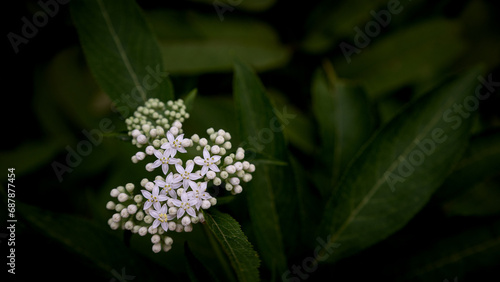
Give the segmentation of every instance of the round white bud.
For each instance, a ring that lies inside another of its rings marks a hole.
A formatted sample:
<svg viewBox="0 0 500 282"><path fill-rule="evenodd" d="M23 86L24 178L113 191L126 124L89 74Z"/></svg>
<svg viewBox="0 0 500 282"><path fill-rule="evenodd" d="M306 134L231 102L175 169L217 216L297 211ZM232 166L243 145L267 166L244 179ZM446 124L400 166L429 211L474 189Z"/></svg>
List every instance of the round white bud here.
<svg viewBox="0 0 500 282"><path fill-rule="evenodd" d="M215 198L210 198L209 201L212 206L215 206L217 203L217 199Z"/></svg>
<svg viewBox="0 0 500 282"><path fill-rule="evenodd" d="M122 219L121 218L120 214L116 213L114 215L113 213L112 220L114 222L118 222Z"/></svg>
<svg viewBox="0 0 500 282"><path fill-rule="evenodd" d="M165 252L167 252L171 250L172 246L170 245L162 245L162 250Z"/></svg>
<svg viewBox="0 0 500 282"><path fill-rule="evenodd" d="M244 170L248 170L250 166L250 163L248 161L244 161L242 162L243 168Z"/></svg>
<svg viewBox="0 0 500 282"><path fill-rule="evenodd" d="M116 204L112 201L108 201L106 205L106 208L109 210L113 210L115 208Z"/></svg>
<svg viewBox="0 0 500 282"><path fill-rule="evenodd" d="M237 171L239 171L243 169L243 166L241 162L236 162L234 165Z"/></svg>
<svg viewBox="0 0 500 282"><path fill-rule="evenodd" d="M252 180L252 175L250 174L245 174L243 178L244 183L245 182L248 182Z"/></svg>
<svg viewBox="0 0 500 282"><path fill-rule="evenodd" d="M156 234L151 237L151 242L154 244L158 243L159 241L160 243L160 239L161 239L159 235Z"/></svg>
<svg viewBox="0 0 500 282"><path fill-rule="evenodd" d="M178 232L182 232L183 230L184 229L182 224L177 224L175 231Z"/></svg>
<svg viewBox="0 0 500 282"><path fill-rule="evenodd" d="M185 147L191 147L192 145L192 141L189 139L183 139L181 143L182 146Z"/></svg>
<svg viewBox="0 0 500 282"><path fill-rule="evenodd" d="M220 175L222 179L226 179L228 176L229 175L228 172L223 170L223 171L220 172Z"/></svg>
<svg viewBox="0 0 500 282"><path fill-rule="evenodd" d="M229 165L233 163L233 158L229 156L226 156L224 159L224 163L225 165Z"/></svg>
<svg viewBox="0 0 500 282"><path fill-rule="evenodd" d="M226 149L222 147L220 149L220 153L218 154L222 155L225 155L226 153ZM217 162L219 163L222 161L220 160Z"/></svg>
<svg viewBox="0 0 500 282"><path fill-rule="evenodd" d="M154 244L152 247L153 252L155 253L159 253L162 249L162 248L161 244L157 243L158 244Z"/></svg>
<svg viewBox="0 0 500 282"><path fill-rule="evenodd" d="M215 179L214 177L213 184L217 186L221 185L222 182L220 178L216 177Z"/></svg>
<svg viewBox="0 0 500 282"><path fill-rule="evenodd" d="M149 124L143 124L142 127L143 132L147 132L150 131L151 128Z"/></svg>
<svg viewBox="0 0 500 282"><path fill-rule="evenodd" d="M220 147L217 145L215 145L211 147L211 153L214 154L219 154L220 152Z"/></svg>
<svg viewBox="0 0 500 282"><path fill-rule="evenodd" d="M154 128L150 130L149 133L152 138L155 138L158 134L157 130Z"/></svg>
<svg viewBox="0 0 500 282"><path fill-rule="evenodd" d="M250 164L248 170L248 172L252 172L251 173L255 171L255 165L254 164Z"/></svg>
<svg viewBox="0 0 500 282"><path fill-rule="evenodd" d="M142 221L144 218L144 212L140 211L138 212L137 212L135 216L137 220Z"/></svg>
<svg viewBox="0 0 500 282"><path fill-rule="evenodd" d="M147 163L149 164L146 164L145 168L148 172L152 172L154 169L153 164L151 163Z"/></svg>
<svg viewBox="0 0 500 282"><path fill-rule="evenodd" d="M212 128L208 128L206 132L207 132L207 134L211 135L212 134L216 131Z"/></svg>
<svg viewBox="0 0 500 282"><path fill-rule="evenodd" d="M148 182L145 186L145 187L148 191L152 191L155 185L153 182Z"/></svg>
<svg viewBox="0 0 500 282"><path fill-rule="evenodd" d="M176 120L172 125L172 126L177 128L180 129L182 128L182 123Z"/></svg>
<svg viewBox="0 0 500 282"><path fill-rule="evenodd" d="M157 134L159 136L164 136L165 134L165 132L163 128L159 126L156 128Z"/></svg>
<svg viewBox="0 0 500 282"><path fill-rule="evenodd" d="M132 230L134 227L134 225L132 221L128 221L124 224L124 228L127 230Z"/></svg>
<svg viewBox="0 0 500 282"><path fill-rule="evenodd" d="M140 227L138 232L140 236L145 236L147 233L147 228L145 227Z"/></svg>
<svg viewBox="0 0 500 282"><path fill-rule="evenodd" d="M197 217L191 217L191 223L196 224L199 222L199 218Z"/></svg>
<svg viewBox="0 0 500 282"><path fill-rule="evenodd" d="M226 167L225 170L230 174L234 174L236 171L236 167L234 165L230 165Z"/></svg>
<svg viewBox="0 0 500 282"><path fill-rule="evenodd" d="M123 218L127 218L129 215L128 210L124 208L124 209L121 210L120 214Z"/></svg>
<svg viewBox="0 0 500 282"><path fill-rule="evenodd" d="M179 197L183 194L184 190L183 188L179 188L178 190L177 188L177 194Z"/></svg>
<svg viewBox="0 0 500 282"><path fill-rule="evenodd" d="M232 147L232 146L231 142L228 141L224 143L223 146L226 150L230 150Z"/></svg>
<svg viewBox="0 0 500 282"><path fill-rule="evenodd" d="M237 152L235 156L235 157L237 160L241 160L244 159L245 155L244 153L240 151L241 152Z"/></svg>
<svg viewBox="0 0 500 282"><path fill-rule="evenodd" d="M174 207L174 204L173 199L169 198L167 201L167 206L170 207Z"/></svg>
<svg viewBox="0 0 500 282"><path fill-rule="evenodd" d="M182 225L183 225L185 226L190 224L191 222L191 220L189 216L184 216L182 219Z"/></svg>
<svg viewBox="0 0 500 282"><path fill-rule="evenodd" d="M203 213L199 213L198 216L200 222L203 223L205 222L205 219Z"/></svg>
<svg viewBox="0 0 500 282"><path fill-rule="evenodd" d="M151 234L156 234L158 230L158 229L151 226L148 228L148 233Z"/></svg>
<svg viewBox="0 0 500 282"><path fill-rule="evenodd" d="M120 193L124 193L125 191L125 190L124 186L119 186L116 188Z"/></svg>
<svg viewBox="0 0 500 282"><path fill-rule="evenodd" d="M117 198L118 198L119 203L120 202L124 202L129 199L129 195L128 195L125 193L120 193Z"/></svg>
<svg viewBox="0 0 500 282"><path fill-rule="evenodd" d="M149 216L151 215L146 215L144 218L144 222L147 224L151 224L153 221L153 217Z"/></svg>
<svg viewBox="0 0 500 282"><path fill-rule="evenodd" d="M217 174L213 171L209 171L206 173L206 177L209 179L214 179L216 175Z"/></svg>
<svg viewBox="0 0 500 282"><path fill-rule="evenodd" d="M115 207L115 211L120 212L121 212L121 210L125 208L124 205L120 204L117 204Z"/></svg>
<svg viewBox="0 0 500 282"><path fill-rule="evenodd" d="M112 197L116 197L121 193L117 190L119 189L113 188L110 192L110 196Z"/></svg>
<svg viewBox="0 0 500 282"><path fill-rule="evenodd" d="M239 185L234 186L234 190L233 188L234 193L238 194L242 192L242 187Z"/></svg>
<svg viewBox="0 0 500 282"><path fill-rule="evenodd" d="M174 222L169 222L168 224L168 228L171 232L172 231L176 230L176 225L178 225Z"/></svg>
<svg viewBox="0 0 500 282"><path fill-rule="evenodd" d="M233 187L230 183L226 183L225 188L227 191L232 191Z"/></svg>
<svg viewBox="0 0 500 282"><path fill-rule="evenodd" d="M224 135L225 140L231 140L231 136L229 132L226 132Z"/></svg>
<svg viewBox="0 0 500 282"><path fill-rule="evenodd" d="M137 234L141 226L137 225L135 225L134 227L133 225L132 233Z"/></svg>
<svg viewBox="0 0 500 282"><path fill-rule="evenodd" d="M130 204L127 208L128 213L131 214L135 214L137 211L137 206L133 204Z"/></svg>
<svg viewBox="0 0 500 282"><path fill-rule="evenodd" d="M117 230L119 227L120 226L119 223L115 222L113 222L110 224L110 228L113 230Z"/></svg>
<svg viewBox="0 0 500 282"><path fill-rule="evenodd" d="M153 139L152 145L153 143L153 147L158 148L160 148L162 144L160 140L156 139L154 141Z"/></svg>
<svg viewBox="0 0 500 282"><path fill-rule="evenodd" d="M210 140L215 141L215 140L217 136L217 135L218 134L214 133L210 135Z"/></svg>
<svg viewBox="0 0 500 282"><path fill-rule="evenodd" d="M125 185L125 189L129 192L132 192L134 190L135 186L133 183L128 183Z"/></svg>
<svg viewBox="0 0 500 282"><path fill-rule="evenodd" d="M245 171L243 170L241 170L237 172L237 176L240 178L243 178L245 175Z"/></svg>
<svg viewBox="0 0 500 282"><path fill-rule="evenodd" d="M223 137L224 136L226 132L222 129L219 129L217 133L217 135Z"/></svg>
<svg viewBox="0 0 500 282"><path fill-rule="evenodd" d="M174 126L170 128L169 131L175 136L177 136L179 132L179 128L178 128Z"/></svg>
<svg viewBox="0 0 500 282"><path fill-rule="evenodd" d="M169 246L173 244L173 240L172 238L167 236L164 240L165 245Z"/></svg>
<svg viewBox="0 0 500 282"><path fill-rule="evenodd" d="M191 136L191 140L196 143L198 143L200 139L200 137L196 134L195 134Z"/></svg>
<svg viewBox="0 0 500 282"><path fill-rule="evenodd" d="M147 137L145 135L141 134L142 135L137 136L137 142L138 144L142 144L143 145L147 143Z"/></svg>
<svg viewBox="0 0 500 282"><path fill-rule="evenodd" d="M131 132L131 134L133 138L137 138L141 133L139 130L135 129Z"/></svg>
<svg viewBox="0 0 500 282"><path fill-rule="evenodd" d="M208 143L207 139L206 138L202 138L199 140L199 144L201 147L205 147Z"/></svg>
<svg viewBox="0 0 500 282"><path fill-rule="evenodd" d="M140 151L139 153L138 151L135 155L135 156L137 159L138 160L143 160L145 158L146 154L144 152Z"/></svg>
<svg viewBox="0 0 500 282"><path fill-rule="evenodd" d="M201 209L207 209L211 207L211 205L210 201L206 200L203 200L202 203L201 207L203 208Z"/></svg>
<svg viewBox="0 0 500 282"><path fill-rule="evenodd" d="M175 207L170 207L168 211L169 214L171 215L175 215L177 214L177 210L179 210Z"/></svg>
<svg viewBox="0 0 500 282"><path fill-rule="evenodd" d="M131 157L131 159L132 163L138 163L138 161L139 161L135 155Z"/></svg>
<svg viewBox="0 0 500 282"><path fill-rule="evenodd" d="M134 201L137 203L141 203L143 199L142 195L139 194L134 196Z"/></svg>
<svg viewBox="0 0 500 282"><path fill-rule="evenodd" d="M233 177L229 179L229 181L233 186L236 185L240 184L240 179L236 177Z"/></svg>
<svg viewBox="0 0 500 282"><path fill-rule="evenodd" d="M193 228L192 225L186 225L188 226L184 226L184 232L192 232Z"/></svg>
<svg viewBox="0 0 500 282"><path fill-rule="evenodd" d="M149 155L153 155L153 154L155 150L156 149L152 146L150 145L146 147L145 152L145 153Z"/></svg>

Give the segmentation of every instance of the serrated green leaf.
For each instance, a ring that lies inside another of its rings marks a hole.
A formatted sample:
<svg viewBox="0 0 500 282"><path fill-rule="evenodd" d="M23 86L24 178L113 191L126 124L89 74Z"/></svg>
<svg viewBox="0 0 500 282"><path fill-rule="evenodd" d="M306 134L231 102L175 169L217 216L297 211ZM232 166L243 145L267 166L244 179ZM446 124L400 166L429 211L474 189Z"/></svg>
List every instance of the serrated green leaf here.
<svg viewBox="0 0 500 282"><path fill-rule="evenodd" d="M138 5L132 0L120 1L92 0L88 1L76 0L70 4L73 21L76 27L85 56L90 69L103 91L109 95L117 107L126 107L129 111L150 98L155 97L165 101L174 99L172 85L163 65L163 61L158 42L145 19ZM124 115L128 115L125 110L121 110Z"/></svg>
<svg viewBox="0 0 500 282"><path fill-rule="evenodd" d="M258 269L260 264L259 256L245 235L242 231L239 223L227 214L221 213L216 211L212 213L205 213L205 218L208 226L215 236L217 240L222 246L224 251L229 258L232 266L237 275L239 281L259 281L259 273Z"/></svg>
<svg viewBox="0 0 500 282"><path fill-rule="evenodd" d="M321 191L323 195L328 195L341 173L352 159L361 147L368 139L371 135L375 127L375 118L371 112L368 99L363 89L357 85L345 81L336 77L330 64L327 61L322 69L317 71L313 78L312 87L312 96L313 110L317 120L322 144L320 152L320 158L323 162L320 166L326 168L325 170L329 176L330 181L321 186Z"/></svg>
<svg viewBox="0 0 500 282"><path fill-rule="evenodd" d="M321 225L321 234L329 236L328 244L341 243L341 247L328 259L332 261L351 255L385 238L405 225L427 202L430 197L445 179L450 169L460 158L468 141L473 118L463 118L453 111L453 107L463 103L464 98L474 94L474 90L478 83L479 70L472 70L447 83L435 91L411 103L397 116L377 133L349 167L339 183L338 188L327 203Z"/></svg>
<svg viewBox="0 0 500 282"><path fill-rule="evenodd" d="M244 192L247 196L249 211L256 237L258 249L263 261L270 270L284 271L286 267L286 261L284 235L286 231L286 240L291 240L295 235L294 215L296 211L294 207L294 194L290 193L291 181L290 170L286 167L267 164L259 164L256 168L252 181L246 184ZM275 160L288 163L288 159L281 126L273 108L268 98L265 90L259 79L249 67L236 61L233 85L237 117L240 127L240 136L243 142L241 146L258 154L269 156ZM285 122L293 122L292 119Z"/></svg>

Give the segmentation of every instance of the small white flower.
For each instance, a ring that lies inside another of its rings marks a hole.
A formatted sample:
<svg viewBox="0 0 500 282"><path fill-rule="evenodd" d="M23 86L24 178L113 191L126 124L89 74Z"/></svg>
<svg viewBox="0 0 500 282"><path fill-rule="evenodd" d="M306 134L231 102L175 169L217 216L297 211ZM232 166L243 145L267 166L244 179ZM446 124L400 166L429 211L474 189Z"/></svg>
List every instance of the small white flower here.
<svg viewBox="0 0 500 282"><path fill-rule="evenodd" d="M160 202L165 201L169 198L168 197L164 195L159 195L159 190L158 186L154 186L153 190L152 188L152 193L146 190L141 190L141 192L145 199L147 199L147 200L144 204L144 210L148 209L152 205L153 205L155 209L160 210L161 206Z"/></svg>
<svg viewBox="0 0 500 282"><path fill-rule="evenodd" d="M202 182L196 183L192 182L190 185L192 191L186 193L188 197L189 200L195 200L195 205L197 210L199 210L203 200L207 200L211 198L210 194L206 192L207 184L207 182Z"/></svg>
<svg viewBox="0 0 500 282"><path fill-rule="evenodd" d="M177 164L179 161L179 159L173 158L168 149L167 149L162 153L158 150L154 150L154 154L158 159L152 165L153 169L154 168L161 166L162 170L165 175L168 173L169 165L170 164Z"/></svg>
<svg viewBox="0 0 500 282"><path fill-rule="evenodd" d="M220 160L221 156L217 155L211 156L206 147L203 151L203 160L202 158L198 156L194 158L194 162L198 165L202 166L201 175L205 175L207 173L209 169L215 172L219 172L220 171L216 164L215 163Z"/></svg>
<svg viewBox="0 0 500 282"><path fill-rule="evenodd" d="M159 180L155 180L156 185L160 188L162 188L161 193L161 194L166 195L168 194L171 198L176 198L177 196L177 192L176 194L175 189L177 189L183 184L180 182L174 182L174 177L172 172L166 177L165 181Z"/></svg>
<svg viewBox="0 0 500 282"><path fill-rule="evenodd" d="M175 206L179 207L178 211L177 212L177 218L181 218L184 214L186 212L191 216L195 217L196 213L192 206L196 206L196 200L193 199L189 201L187 193L183 193L181 196L181 200L176 200L178 199L173 200Z"/></svg>
<svg viewBox="0 0 500 282"><path fill-rule="evenodd" d="M167 137L168 141L161 145L161 148L166 150L166 152L169 152L171 157L174 157L177 152L178 151L182 153L186 153L187 152L184 148L183 144L184 138L183 139L184 134L179 135L176 139L170 130L167 133Z"/></svg>
<svg viewBox="0 0 500 282"><path fill-rule="evenodd" d="M160 224L164 231L168 231L168 220L172 220L175 216L171 215L168 214L167 206L165 204L159 209L152 210L151 209L150 214L155 219L152 225L153 228L157 228Z"/></svg>
<svg viewBox="0 0 500 282"><path fill-rule="evenodd" d="M182 181L183 185L183 186L186 190L189 186L191 181L192 182L194 183L193 179L194 180L198 180L197 179L201 178L201 176L195 173L191 173L194 167L194 162L187 162L186 169L184 169L181 165L177 164L175 165L177 170L180 174L175 176L174 177L173 181L177 183L178 182Z"/></svg>

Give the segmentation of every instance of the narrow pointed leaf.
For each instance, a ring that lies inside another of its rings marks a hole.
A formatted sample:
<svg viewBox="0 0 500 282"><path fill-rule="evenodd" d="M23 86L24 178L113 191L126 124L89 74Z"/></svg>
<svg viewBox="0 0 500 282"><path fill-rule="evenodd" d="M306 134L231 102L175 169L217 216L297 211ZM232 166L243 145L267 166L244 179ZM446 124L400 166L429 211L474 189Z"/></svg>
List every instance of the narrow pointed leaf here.
<svg viewBox="0 0 500 282"><path fill-rule="evenodd" d="M334 261L357 252L384 239L404 226L427 202L430 197L446 178L450 169L460 158L468 141L474 112L470 112L469 118L463 118L453 110L455 105L462 105L465 98L474 95L474 90L478 83L479 70L472 70L447 83L435 91L411 103L398 115L375 135L346 171L341 180L337 189L327 203L320 228L322 236L328 235L328 244L338 243L342 245L329 259Z"/></svg>
<svg viewBox="0 0 500 282"><path fill-rule="evenodd" d="M138 5L133 0L117 1L95 0L76 0L71 2L71 12L87 62L92 73L103 91L107 93L118 107L125 107L134 108L149 98L155 97L164 100L173 100L173 90L168 74L164 70L163 61L158 42L145 19Z"/></svg>
<svg viewBox="0 0 500 282"><path fill-rule="evenodd" d="M323 69L317 71L313 79L312 94L313 110L317 119L322 143L320 154L323 161L322 167L326 167L327 174L331 176L329 185L322 185L321 193L326 196L332 188L332 186L360 148L368 139L371 135L374 129L374 117L370 111L369 102L366 94L362 88L335 77L333 69L329 63L325 63Z"/></svg>
<svg viewBox="0 0 500 282"><path fill-rule="evenodd" d="M259 256L241 229L239 223L227 214L221 213L216 211L212 213L205 213L205 218L208 226L215 236L217 240L221 245L237 275L239 281L259 281L259 273L258 269L260 264Z"/></svg>
<svg viewBox="0 0 500 282"><path fill-rule="evenodd" d="M293 232L294 215L296 211L294 207L293 193L290 193L291 179L288 175L289 171L288 167L261 163L256 166L256 171L253 175L252 181L247 184L243 192L247 197L250 215L257 242L258 249L264 262L270 270L284 271L286 267L286 261L284 235L287 229L289 235L286 239L291 240L296 232ZM293 121L285 109L275 110L270 103L265 90L259 79L249 67L237 61L235 65L235 71L233 85L237 117L240 127L240 135L244 148L265 156L281 162L288 162L282 127ZM281 126L276 114L281 114L283 122Z"/></svg>

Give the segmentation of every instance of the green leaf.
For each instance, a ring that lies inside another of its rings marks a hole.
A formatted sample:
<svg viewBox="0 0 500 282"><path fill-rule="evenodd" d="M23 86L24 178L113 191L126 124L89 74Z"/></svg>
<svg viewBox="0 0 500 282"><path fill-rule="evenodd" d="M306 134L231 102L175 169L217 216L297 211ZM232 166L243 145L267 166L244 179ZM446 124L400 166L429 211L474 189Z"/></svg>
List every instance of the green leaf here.
<svg viewBox="0 0 500 282"><path fill-rule="evenodd" d="M293 186L291 172L287 166L277 166L270 164L259 164L256 168L257 172L253 174L253 179L246 186L244 192L247 196L249 211L257 242L258 249L264 262L270 270L281 272L286 270L286 255L285 250L287 245L294 245L296 236L296 195L290 192ZM273 108L267 96L265 89L256 74L246 65L236 61L233 88L237 117L240 127L241 146L248 152L255 152L255 156L263 155L270 159L288 163L288 158L282 130L285 125L294 121L286 109L278 110ZM254 160L248 153L246 159ZM278 115L280 116L283 124L279 122Z"/></svg>
<svg viewBox="0 0 500 282"><path fill-rule="evenodd" d="M132 0L119 1L91 0L87 1L77 0L71 2L71 12L87 62L92 73L104 92L109 95L117 107L125 107L129 111L150 98L155 97L164 100L172 100L174 96L171 83L163 65L163 61L158 42L150 28L137 4ZM128 111L122 110L123 115L128 115Z"/></svg>
<svg viewBox="0 0 500 282"><path fill-rule="evenodd" d="M435 91L411 103L398 115L378 132L351 164L340 181L337 189L327 203L321 225L321 234L328 235L328 245L340 243L341 247L328 259L332 261L351 255L383 239L403 227L427 202L430 197L446 178L450 169L460 158L468 141L473 120L471 111L469 118L462 118L458 113L453 112L454 106L464 104L464 98L474 95L474 89L478 84L479 70L472 70L447 83Z"/></svg>
<svg viewBox="0 0 500 282"><path fill-rule="evenodd" d="M218 242L221 244L224 251L229 258L232 266L237 275L239 281L259 281L259 273L258 269L260 264L259 256L245 235L242 231L239 223L227 214L226 214L215 211L212 213L205 213L205 218L208 226L215 236Z"/></svg>
<svg viewBox="0 0 500 282"><path fill-rule="evenodd" d="M194 89L186 95L183 99L184 103L186 107L186 112L191 113L193 109L194 101L197 95L197 89Z"/></svg>
<svg viewBox="0 0 500 282"><path fill-rule="evenodd" d="M497 266L500 259L500 222L490 220L476 227L467 229L458 234L454 234L429 246L415 254L411 254L403 264L392 267L390 271L394 274L394 268L398 270L402 277L397 281L442 281L436 279L442 279L450 275L461 277L465 274L473 273L480 269L489 267L494 268Z"/></svg>
<svg viewBox="0 0 500 282"><path fill-rule="evenodd" d="M330 63L325 61L323 69L317 71L313 78L312 87L312 98L313 110L317 120L320 133L322 148L321 146L320 157L323 162L322 167L326 167L327 175L330 175L330 182L323 185L321 191L323 195L328 195L341 173L366 141L371 135L374 129L374 118L371 112L368 99L363 89L358 86L337 78Z"/></svg>
<svg viewBox="0 0 500 282"><path fill-rule="evenodd" d="M465 191L473 187L477 184L486 180L498 174L500 165L500 131L483 134L479 136L475 136L471 141L463 158L454 168L454 170L449 176L434 196L436 200L441 201L452 198L461 194Z"/></svg>
<svg viewBox="0 0 500 282"><path fill-rule="evenodd" d="M463 193L447 201L443 205L443 209L447 215L473 216L480 216L491 215L500 213L500 190L500 178L483 180Z"/></svg>
<svg viewBox="0 0 500 282"><path fill-rule="evenodd" d="M194 2L198 2L202 3L209 4L213 7L219 16L219 20L225 20L227 16L228 18L232 12L235 13L232 17L238 17L236 10L243 9L241 10L256 11L263 11L269 9L277 0L255 0L251 1L237 0L225 1L227 0L191 0ZM220 15L218 14L222 14L222 18Z"/></svg>
<svg viewBox="0 0 500 282"><path fill-rule="evenodd" d="M270 26L259 21L239 17L228 18L223 22L219 21L216 15L205 15L190 11L190 12L162 10L148 11L148 19L151 24L161 43L161 49L165 62L166 70L175 74L199 74L209 72L223 72L231 71L234 59L239 59L248 62L258 70L265 70L282 66L289 61L290 50L280 43L278 35Z"/></svg>
<svg viewBox="0 0 500 282"><path fill-rule="evenodd" d="M349 63L344 56L334 61L334 65L339 76L359 81L364 86L370 98L380 98L405 85L413 85L423 80L428 80L440 75L442 71L460 56L464 49L464 43L460 36L460 27L458 23L442 19L434 19L425 21L405 29L401 29L377 41L373 39L369 46L363 49L361 53L352 53L349 57Z"/></svg>
<svg viewBox="0 0 500 282"><path fill-rule="evenodd" d="M137 277L144 281L157 280L164 276L165 272L160 270L154 262L147 260L139 254L128 249L120 239L103 229L104 225L100 226L89 220L72 215L51 212L40 208L22 203L17 201L17 210L24 221L41 232L43 234L66 246L69 250L88 260L104 271L108 272L110 277L113 277L112 271L114 270L121 274L121 268L125 268L127 274Z"/></svg>
<svg viewBox="0 0 500 282"><path fill-rule="evenodd" d="M189 247L187 241L184 244L184 253L186 257L186 265L187 273L189 277L191 282L212 281L217 281L210 271L199 261L191 251Z"/></svg>

